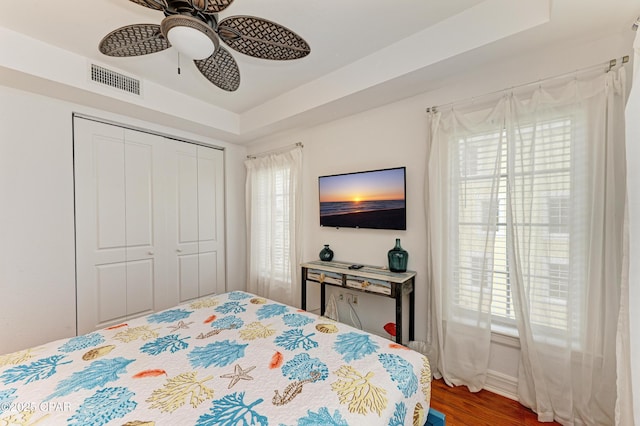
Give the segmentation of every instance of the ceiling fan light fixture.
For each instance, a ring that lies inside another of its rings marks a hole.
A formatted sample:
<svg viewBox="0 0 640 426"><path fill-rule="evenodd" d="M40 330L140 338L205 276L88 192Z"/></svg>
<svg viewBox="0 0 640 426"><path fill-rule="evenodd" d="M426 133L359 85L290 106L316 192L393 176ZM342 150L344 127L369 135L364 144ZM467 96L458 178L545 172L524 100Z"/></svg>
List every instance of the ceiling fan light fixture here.
<svg viewBox="0 0 640 426"><path fill-rule="evenodd" d="M191 59L205 59L213 54L215 47L211 39L194 28L188 27L177 26L168 31L167 37L172 46L176 48L181 53Z"/></svg>
<svg viewBox="0 0 640 426"><path fill-rule="evenodd" d="M170 44L178 50L182 54L192 59L197 60L205 59L211 56L219 46L219 41L217 36L211 28L204 23L192 17L180 15L173 15L165 18L161 24L161 31Z"/></svg>

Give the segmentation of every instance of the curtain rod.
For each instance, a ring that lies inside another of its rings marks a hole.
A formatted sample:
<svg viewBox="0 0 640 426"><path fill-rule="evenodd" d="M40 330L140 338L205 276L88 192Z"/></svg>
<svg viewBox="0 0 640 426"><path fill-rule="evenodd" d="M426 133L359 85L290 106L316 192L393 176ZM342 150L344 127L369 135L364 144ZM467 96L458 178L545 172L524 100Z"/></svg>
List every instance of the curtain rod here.
<svg viewBox="0 0 640 426"><path fill-rule="evenodd" d="M545 78L504 89L472 97L451 102L438 106L434 106L426 108L426 113L437 112L437 109L471 101L505 92L508 90L512 90L534 85L538 85L545 82L566 77L580 73L590 71L602 67L608 67L606 71L607 73L617 65L617 59L614 58L606 62L591 66L578 70L550 77ZM626 55L621 58L621 64L629 63L629 56Z"/></svg>
<svg viewBox="0 0 640 426"><path fill-rule="evenodd" d="M302 142L297 142L294 144L266 151L258 154L247 155L246 158L249 159L254 159L267 155L286 151L293 148L298 147L303 148L304 146Z"/></svg>

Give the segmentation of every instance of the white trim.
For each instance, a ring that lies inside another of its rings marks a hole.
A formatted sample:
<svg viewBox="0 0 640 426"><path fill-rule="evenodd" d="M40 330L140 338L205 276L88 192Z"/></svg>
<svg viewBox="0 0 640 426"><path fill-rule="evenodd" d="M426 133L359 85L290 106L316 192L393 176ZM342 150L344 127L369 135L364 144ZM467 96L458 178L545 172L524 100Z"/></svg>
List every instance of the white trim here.
<svg viewBox="0 0 640 426"><path fill-rule="evenodd" d="M486 390L513 400L518 401L517 392L517 378L492 370L488 370L486 381L484 388Z"/></svg>
<svg viewBox="0 0 640 426"><path fill-rule="evenodd" d="M499 344L504 346L513 348L520 349L520 342L518 337L500 332L492 331L491 336L491 342Z"/></svg>
<svg viewBox="0 0 640 426"><path fill-rule="evenodd" d="M211 144L184 137L174 135L151 129L128 124L121 122L77 112L72 112L72 118L77 118L115 126L144 133L160 136L169 139L177 141L205 147L223 151L226 151L226 148L221 146Z"/></svg>

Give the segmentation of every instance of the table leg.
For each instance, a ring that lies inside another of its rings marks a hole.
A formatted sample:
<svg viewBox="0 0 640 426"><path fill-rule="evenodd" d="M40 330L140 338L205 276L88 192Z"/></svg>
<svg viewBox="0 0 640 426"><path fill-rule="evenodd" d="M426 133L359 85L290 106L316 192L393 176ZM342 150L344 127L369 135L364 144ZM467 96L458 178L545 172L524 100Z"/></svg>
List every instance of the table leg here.
<svg viewBox="0 0 640 426"><path fill-rule="evenodd" d="M415 290L416 292L415 284L415 280L412 278L411 283L412 288L409 297L410 297L409 316L409 340L414 342L415 338Z"/></svg>
<svg viewBox="0 0 640 426"><path fill-rule="evenodd" d="M307 268L303 267L301 273L301 309L306 310L306 284Z"/></svg>
<svg viewBox="0 0 640 426"><path fill-rule="evenodd" d="M325 312L325 284L323 283L320 284L321 288L321 305L320 310L321 316L324 316Z"/></svg>
<svg viewBox="0 0 640 426"><path fill-rule="evenodd" d="M396 343L402 344L403 335L402 320L402 291L397 291L396 294Z"/></svg>

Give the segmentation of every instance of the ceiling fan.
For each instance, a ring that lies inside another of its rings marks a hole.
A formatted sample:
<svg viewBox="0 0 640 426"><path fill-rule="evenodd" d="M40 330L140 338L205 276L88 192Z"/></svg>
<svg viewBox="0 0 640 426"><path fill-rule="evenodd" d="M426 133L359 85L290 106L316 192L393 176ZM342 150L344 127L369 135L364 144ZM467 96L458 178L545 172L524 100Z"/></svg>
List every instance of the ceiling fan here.
<svg viewBox="0 0 640 426"><path fill-rule="evenodd" d="M239 87L240 73L236 62L229 52L220 44L220 40L238 52L262 59L277 60L288 60L301 58L310 54L310 48L306 41L295 33L282 25L261 18L250 16L233 16L218 20L218 13L226 9L234 0L129 0L139 5L163 12L165 16L159 25L153 24L137 24L121 27L106 35L99 43L99 51L106 55L116 57L127 57L145 55L161 51L173 46L183 55L193 60L199 71L212 83L226 91L234 91Z"/></svg>

